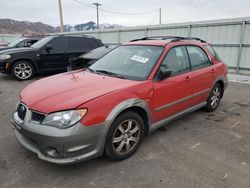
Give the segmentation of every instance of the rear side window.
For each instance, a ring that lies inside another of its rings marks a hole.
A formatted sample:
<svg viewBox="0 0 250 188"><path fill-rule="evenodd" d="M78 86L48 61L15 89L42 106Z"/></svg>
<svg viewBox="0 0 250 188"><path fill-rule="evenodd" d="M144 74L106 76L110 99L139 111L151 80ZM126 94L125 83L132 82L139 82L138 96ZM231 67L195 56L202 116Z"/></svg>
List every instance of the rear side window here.
<svg viewBox="0 0 250 188"><path fill-rule="evenodd" d="M68 39L66 38L57 38L53 39L50 43L49 41L49 45L53 46L52 47L52 50L50 50L50 53L63 53L67 51L68 47Z"/></svg>
<svg viewBox="0 0 250 188"><path fill-rule="evenodd" d="M187 49L189 56L192 69L194 70L206 67L211 65L211 63L208 57L204 51L199 47L195 46L187 46Z"/></svg>
<svg viewBox="0 0 250 188"><path fill-rule="evenodd" d="M91 49L91 47L88 39L87 38L73 37L71 38L69 38L69 45L70 51L85 52L83 51L87 50Z"/></svg>
<svg viewBox="0 0 250 188"><path fill-rule="evenodd" d="M204 47L214 56L217 60L222 61L221 59L215 50L209 45L205 45Z"/></svg>
<svg viewBox="0 0 250 188"><path fill-rule="evenodd" d="M190 69L190 68L186 51L185 47L177 47L170 49L170 50L167 54L161 66L160 70L168 69L172 71L172 76L181 74L182 73L188 72Z"/></svg>

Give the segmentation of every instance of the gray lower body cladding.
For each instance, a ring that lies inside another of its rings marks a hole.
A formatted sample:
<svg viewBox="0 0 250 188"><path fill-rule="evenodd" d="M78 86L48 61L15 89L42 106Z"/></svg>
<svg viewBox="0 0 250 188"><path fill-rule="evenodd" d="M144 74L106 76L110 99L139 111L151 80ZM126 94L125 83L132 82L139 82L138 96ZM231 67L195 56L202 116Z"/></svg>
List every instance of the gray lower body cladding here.
<svg viewBox="0 0 250 188"><path fill-rule="evenodd" d="M37 154L39 158L51 162L61 164L68 164L80 161L82 161L102 155L103 151L103 147L105 140L103 137L104 124L99 124L94 126L88 127L83 125L79 123L71 128L67 129L55 129L55 128L42 125L38 125L33 123L25 123L21 124L14 118L18 117L14 114L12 121L16 130L15 129L16 136L18 140L23 146ZM35 131L39 128L39 132Z"/></svg>

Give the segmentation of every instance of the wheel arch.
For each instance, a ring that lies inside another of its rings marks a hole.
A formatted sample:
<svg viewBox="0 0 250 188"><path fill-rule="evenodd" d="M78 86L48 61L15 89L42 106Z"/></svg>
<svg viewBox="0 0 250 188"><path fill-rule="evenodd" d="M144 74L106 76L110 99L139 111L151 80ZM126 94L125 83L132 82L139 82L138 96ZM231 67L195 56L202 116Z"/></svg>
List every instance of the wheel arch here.
<svg viewBox="0 0 250 188"><path fill-rule="evenodd" d="M149 128L148 115L144 108L137 106L133 106L131 107L130 107L120 112L116 117L117 117L121 114L126 112L127 111L132 111L138 114L142 119L144 123L144 127L145 129L144 134L146 137L149 133Z"/></svg>
<svg viewBox="0 0 250 188"><path fill-rule="evenodd" d="M220 77L217 79L216 80L214 83L212 89L217 83L221 85L222 89L222 93L221 98L223 98L224 94L224 90L226 86L226 83L224 78L222 77Z"/></svg>
<svg viewBox="0 0 250 188"><path fill-rule="evenodd" d="M33 64L33 66L35 70L35 74L38 70L37 63L32 59L28 58L24 57L26 58L18 58L13 60L10 67L10 70L12 70L13 65L18 62L21 61L26 61L30 63L32 66Z"/></svg>
<svg viewBox="0 0 250 188"><path fill-rule="evenodd" d="M149 106L148 106L147 102L141 99L129 99L127 100L126 100L117 105L109 114L106 119L106 126L108 127L107 132L108 134L109 129L111 126L114 120L121 114L127 111L133 111L139 114L142 118L144 123L145 129L145 135L148 135L149 133L149 126L151 121L150 110Z"/></svg>

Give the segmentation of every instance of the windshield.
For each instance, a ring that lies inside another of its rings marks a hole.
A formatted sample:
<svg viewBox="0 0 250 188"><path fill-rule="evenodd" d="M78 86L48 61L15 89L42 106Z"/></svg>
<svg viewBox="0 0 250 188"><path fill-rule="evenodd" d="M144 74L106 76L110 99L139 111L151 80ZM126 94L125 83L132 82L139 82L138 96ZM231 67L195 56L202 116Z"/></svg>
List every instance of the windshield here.
<svg viewBox="0 0 250 188"><path fill-rule="evenodd" d="M155 46L120 46L115 49L103 57L90 67L91 72L108 73L111 75L119 75L124 78L128 79L137 80L146 80L151 72L157 61L162 53L164 49L163 47Z"/></svg>
<svg viewBox="0 0 250 188"><path fill-rule="evenodd" d="M49 42L53 37L54 36L49 36L47 37L46 37L33 44L31 47L35 48L39 48L45 46L43 45L47 44L47 42Z"/></svg>
<svg viewBox="0 0 250 188"><path fill-rule="evenodd" d="M24 38L16 38L18 39L14 39L10 44L7 45L10 47L14 47L18 44L24 40L26 39Z"/></svg>

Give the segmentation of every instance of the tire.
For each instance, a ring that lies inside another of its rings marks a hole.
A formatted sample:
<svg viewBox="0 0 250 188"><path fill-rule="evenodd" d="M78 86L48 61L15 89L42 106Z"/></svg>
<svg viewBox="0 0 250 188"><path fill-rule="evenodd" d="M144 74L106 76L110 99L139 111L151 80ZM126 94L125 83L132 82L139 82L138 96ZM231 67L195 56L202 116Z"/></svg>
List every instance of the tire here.
<svg viewBox="0 0 250 188"><path fill-rule="evenodd" d="M26 61L19 61L17 62L13 65L11 70L12 76L13 76L18 80L27 80L33 77L35 72L35 70L33 65Z"/></svg>
<svg viewBox="0 0 250 188"><path fill-rule="evenodd" d="M219 105L223 92L223 90L222 86L218 83L217 82L211 91L207 100L207 104L204 108L204 110L208 112L212 112L216 110Z"/></svg>
<svg viewBox="0 0 250 188"><path fill-rule="evenodd" d="M107 136L105 148L105 153L108 158L119 161L128 158L136 152L140 145L144 134L144 123L140 115L132 111L127 111L118 116L114 121L111 126L109 132Z"/></svg>

